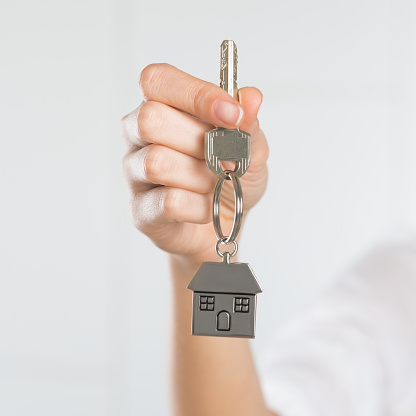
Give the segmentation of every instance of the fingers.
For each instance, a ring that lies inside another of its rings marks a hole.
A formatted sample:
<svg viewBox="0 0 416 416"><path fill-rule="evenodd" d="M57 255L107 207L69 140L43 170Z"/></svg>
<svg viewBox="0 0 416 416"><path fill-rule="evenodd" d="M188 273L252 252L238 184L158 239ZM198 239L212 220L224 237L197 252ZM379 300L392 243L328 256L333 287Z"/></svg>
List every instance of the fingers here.
<svg viewBox="0 0 416 416"><path fill-rule="evenodd" d="M267 141L263 131L259 128L258 114L263 98L261 91L254 87L245 87L239 90L239 100L244 109L245 113L244 121L241 127L241 129L250 133L252 137L252 154L250 167L247 173L249 176L253 176L264 169L269 155L269 149Z"/></svg>
<svg viewBox="0 0 416 416"><path fill-rule="evenodd" d="M257 116L263 98L260 91L253 87L246 87L239 90L239 103L219 87L193 77L170 65L164 64L152 64L143 70L140 81L146 101L122 120L122 135L132 148L124 161L124 169L133 191L137 193L161 185L203 194L210 192L213 188L215 177L211 175L204 162L204 133L212 128L212 124L233 128L237 124L252 135L252 155L250 167L244 180L255 182L259 173L263 171L268 155L268 147L266 139L259 127ZM216 110L223 105L218 103L225 100L233 106L242 107L244 114L243 118L240 111L237 119L232 126L219 120Z"/></svg>
<svg viewBox="0 0 416 416"><path fill-rule="evenodd" d="M123 117L121 121L121 136L124 141L129 148L136 146L141 147L145 146L150 143L143 140L140 133L139 128L138 117L143 103L130 113Z"/></svg>
<svg viewBox="0 0 416 416"><path fill-rule="evenodd" d="M200 194L187 190L170 187L158 187L134 195L131 202L131 212L134 224L138 229L146 234L151 233L154 229L173 222L184 222L200 224L210 223L211 219L211 205L212 195L208 194Z"/></svg>
<svg viewBox="0 0 416 416"><path fill-rule="evenodd" d="M230 128L238 126L252 134L255 141L255 134L258 129L257 113L262 101L262 93L257 89L250 86L239 90L239 103L220 87L198 79L168 64L153 64L148 66L141 72L140 85L146 100L141 106L122 119L122 136L131 145L142 147L150 142L162 144L203 159L201 140L204 132L210 130L213 124L219 126ZM172 137L179 141L173 143ZM196 143L189 141L196 139Z"/></svg>
<svg viewBox="0 0 416 416"><path fill-rule="evenodd" d="M240 104L225 91L218 86L196 78L168 64L151 64L142 71L140 78L140 86L146 100L157 101L179 109L191 114L203 120L208 123L227 128L234 128L240 125L243 119L244 111Z"/></svg>
<svg viewBox="0 0 416 416"><path fill-rule="evenodd" d="M205 160L198 159L164 146L152 144L137 151L133 151L127 154L123 161L123 166L127 179L135 193L158 185L162 185L185 189L194 192L205 194L210 192L214 189L216 178L207 167Z"/></svg>
<svg viewBox="0 0 416 416"><path fill-rule="evenodd" d="M204 133L212 129L212 125L204 122L190 115L164 104L153 101L148 101L143 103L139 107L122 119L122 135L124 139L130 146L134 146L140 148L150 143L160 144L200 159L204 159Z"/></svg>
<svg viewBox="0 0 416 416"><path fill-rule="evenodd" d="M250 133L255 139L255 135L259 127L258 119L257 118L258 114L263 98L261 91L254 87L244 87L239 90L239 101L242 106L244 110L244 117L242 125L239 127L244 131Z"/></svg>
<svg viewBox="0 0 416 416"><path fill-rule="evenodd" d="M148 101L143 103L136 109L122 119L122 125L121 129L124 140L128 143L130 147L134 146L140 148L151 143L160 144L201 159L204 159L204 133L212 129L212 125L198 119L188 114L162 103L154 101ZM262 95L260 91L253 87L246 87L239 90L239 99L245 111L245 115L243 123L241 127L244 131L251 133L253 145L256 140L259 132L259 124L257 119L257 115L262 99Z"/></svg>

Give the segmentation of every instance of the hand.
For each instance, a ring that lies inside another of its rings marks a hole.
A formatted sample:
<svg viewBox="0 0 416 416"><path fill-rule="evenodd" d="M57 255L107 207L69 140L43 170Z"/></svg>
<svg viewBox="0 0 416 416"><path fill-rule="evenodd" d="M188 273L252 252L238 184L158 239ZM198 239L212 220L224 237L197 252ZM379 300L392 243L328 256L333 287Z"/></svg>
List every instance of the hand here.
<svg viewBox="0 0 416 416"><path fill-rule="evenodd" d="M140 79L144 100L140 106L122 119L122 135L128 144L128 151L123 160L123 169L132 193L131 211L135 226L150 238L157 246L170 253L178 255L197 264L209 260L219 260L215 251L216 238L212 224L212 199L217 177L207 166L204 157L204 133L217 126L228 128L239 127L252 135L252 151L250 168L241 179L244 197L244 211L245 215L258 201L266 189L268 148L266 138L260 129L257 114L262 101L262 94L257 88L249 87L239 89L239 103L218 86L195 78L168 64L151 64L142 71ZM221 224L225 235L231 230L234 214L234 195L231 181L225 181L221 197ZM234 162L227 162L223 164L226 169L234 169Z"/></svg>

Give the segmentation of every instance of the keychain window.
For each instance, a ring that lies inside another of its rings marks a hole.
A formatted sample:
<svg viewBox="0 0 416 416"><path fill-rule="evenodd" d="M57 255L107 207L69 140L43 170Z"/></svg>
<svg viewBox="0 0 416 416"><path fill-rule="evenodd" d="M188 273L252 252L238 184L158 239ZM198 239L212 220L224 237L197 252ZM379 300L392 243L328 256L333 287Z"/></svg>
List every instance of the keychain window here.
<svg viewBox="0 0 416 416"><path fill-rule="evenodd" d="M234 311L237 312L248 313L249 311L249 298L245 298L237 297L235 298L234 307Z"/></svg>
<svg viewBox="0 0 416 416"><path fill-rule="evenodd" d="M212 311L214 310L215 298L214 296L200 296L200 302L199 304L200 310L205 310Z"/></svg>

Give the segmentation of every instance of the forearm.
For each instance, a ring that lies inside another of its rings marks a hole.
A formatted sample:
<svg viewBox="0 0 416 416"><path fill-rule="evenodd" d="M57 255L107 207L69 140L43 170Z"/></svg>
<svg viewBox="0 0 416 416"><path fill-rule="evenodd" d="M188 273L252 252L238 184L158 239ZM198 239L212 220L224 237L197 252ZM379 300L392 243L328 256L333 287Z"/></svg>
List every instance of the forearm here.
<svg viewBox="0 0 416 416"><path fill-rule="evenodd" d="M172 360L172 383L173 415L184 416L226 416L230 415L249 416L263 416L270 415L265 405L251 353L248 339L191 336L192 292L186 288L199 266L200 265L186 263L181 257L170 256L173 296L172 331L173 345Z"/></svg>

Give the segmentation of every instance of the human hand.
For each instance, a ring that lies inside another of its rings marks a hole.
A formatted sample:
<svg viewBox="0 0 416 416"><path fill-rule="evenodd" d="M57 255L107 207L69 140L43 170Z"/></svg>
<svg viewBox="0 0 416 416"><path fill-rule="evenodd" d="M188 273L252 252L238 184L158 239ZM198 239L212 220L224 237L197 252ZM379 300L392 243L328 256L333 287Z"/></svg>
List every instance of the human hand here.
<svg viewBox="0 0 416 416"><path fill-rule="evenodd" d="M217 240L212 225L212 199L217 176L207 168L204 156L204 133L215 127L238 128L251 134L252 140L251 166L241 179L244 197L244 210L245 214L258 202L265 190L268 176L266 163L268 156L268 145L265 137L259 126L257 116L262 100L262 93L254 87L246 87L239 90L239 103L220 87L198 79L168 64L151 64L142 71L140 79L144 100L140 106L122 119L122 135L129 149L123 160L123 169L132 193L131 208L134 225L159 247L169 253L179 255L185 259L198 264L204 261L216 259L215 246ZM225 181L221 195L220 219L224 233L231 229L234 216L234 193L231 181ZM234 162L223 162L224 168L234 170Z"/></svg>

